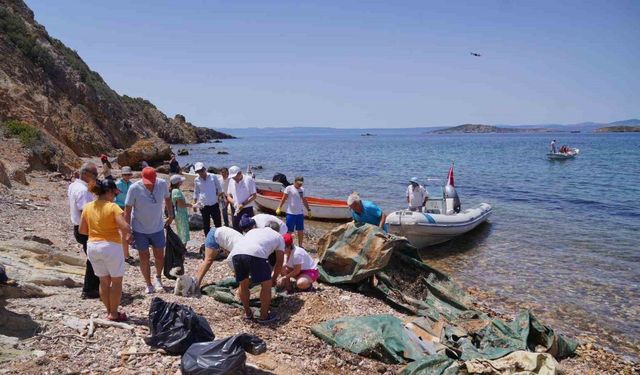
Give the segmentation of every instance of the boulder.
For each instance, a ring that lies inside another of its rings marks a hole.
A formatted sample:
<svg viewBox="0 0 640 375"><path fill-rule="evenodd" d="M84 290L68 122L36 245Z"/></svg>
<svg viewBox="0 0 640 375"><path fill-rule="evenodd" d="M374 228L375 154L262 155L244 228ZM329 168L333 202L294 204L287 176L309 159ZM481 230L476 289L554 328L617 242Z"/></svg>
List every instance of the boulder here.
<svg viewBox="0 0 640 375"><path fill-rule="evenodd" d="M24 185L29 185L26 174L25 170L20 169L16 169L10 172L10 179L16 182L20 183Z"/></svg>
<svg viewBox="0 0 640 375"><path fill-rule="evenodd" d="M189 151L188 150L183 148L184 149L180 149L177 151L177 155L180 156L185 156L189 155Z"/></svg>
<svg viewBox="0 0 640 375"><path fill-rule="evenodd" d="M151 138L138 141L117 156L117 161L120 166L129 166L133 169L141 169L141 161L146 161L151 166L159 164L171 158L171 148L166 142L156 137Z"/></svg>
<svg viewBox="0 0 640 375"><path fill-rule="evenodd" d="M10 178L7 172L7 170L3 162L1 160L0 163L0 184L4 185L10 188L11 187L11 183Z"/></svg>
<svg viewBox="0 0 640 375"><path fill-rule="evenodd" d="M189 226L190 230L203 230L203 222L202 215L199 213L194 213L189 216Z"/></svg>
<svg viewBox="0 0 640 375"><path fill-rule="evenodd" d="M230 154L226 151L218 151L217 154L220 155L227 155Z"/></svg>
<svg viewBox="0 0 640 375"><path fill-rule="evenodd" d="M207 172L209 173L216 174L220 174L220 169L216 167L211 166L207 168Z"/></svg>
<svg viewBox="0 0 640 375"><path fill-rule="evenodd" d="M166 175L170 174L170 168L169 164L166 163L156 167L156 168L157 173L168 174Z"/></svg>
<svg viewBox="0 0 640 375"><path fill-rule="evenodd" d="M26 241L34 241L42 244L49 245L53 245L53 242L50 240L46 238L41 237L34 235L28 235L22 238Z"/></svg>

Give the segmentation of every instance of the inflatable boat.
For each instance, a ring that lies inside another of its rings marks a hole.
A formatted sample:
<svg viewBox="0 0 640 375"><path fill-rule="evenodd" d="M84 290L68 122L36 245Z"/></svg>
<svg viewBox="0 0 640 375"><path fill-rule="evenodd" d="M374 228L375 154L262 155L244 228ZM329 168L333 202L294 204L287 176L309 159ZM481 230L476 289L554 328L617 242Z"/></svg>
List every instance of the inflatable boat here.
<svg viewBox="0 0 640 375"><path fill-rule="evenodd" d="M552 153L554 152L547 153L547 156L549 160L563 160L570 159L575 157L579 154L580 150L576 148L568 148L570 149L566 152L560 152Z"/></svg>
<svg viewBox="0 0 640 375"><path fill-rule="evenodd" d="M488 219L492 212L492 207L486 203L482 203L476 207L462 210L458 196L453 185L453 169L450 168L447 186L427 186L429 197L426 205L421 211L399 210L388 214L386 220L390 233L405 237L416 247L420 249L448 241L459 235L469 232ZM443 181L433 179L429 181Z"/></svg>

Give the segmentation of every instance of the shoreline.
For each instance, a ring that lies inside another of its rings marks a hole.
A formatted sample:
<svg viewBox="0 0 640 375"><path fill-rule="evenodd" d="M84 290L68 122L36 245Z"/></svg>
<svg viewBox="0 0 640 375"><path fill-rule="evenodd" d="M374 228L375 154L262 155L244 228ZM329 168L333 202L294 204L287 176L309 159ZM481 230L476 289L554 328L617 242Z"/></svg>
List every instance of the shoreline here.
<svg viewBox="0 0 640 375"><path fill-rule="evenodd" d="M335 374L347 372L396 374L403 366L386 364L329 346L311 334L308 327L322 321L339 317L387 313L403 319L408 317L380 301L327 284L319 284L316 293L296 293L293 298L285 300L277 310L282 320L276 327L266 327L243 322L241 310L218 302L206 296L191 298L175 296L169 289L173 282L165 282L166 292L150 296L144 295L142 279L137 268L127 265L123 288L123 309L130 317L135 329L130 335L116 328L98 328L94 338L73 338L74 331L63 324L64 317L68 315L87 319L94 313L101 315L103 307L98 300L80 300L80 289L55 286L39 286L51 296L40 298L9 299L6 308L18 314L29 314L41 327L41 334L18 342L17 349L31 353L39 351L25 359L15 359L2 364L4 369L20 373L41 373L45 371L74 373L111 372L116 374L135 373L161 373L174 374L179 367L180 358L156 353L140 355L127 354L134 350L141 353L152 352L142 339L148 332L146 321L152 297L157 296L169 301L188 305L208 320L217 338L223 338L236 333L245 332L256 334L267 342L267 353L257 356L248 355L248 362L261 369L249 373L312 373ZM49 239L59 252L83 259L81 247L73 239L66 198L66 188L69 184L54 173L31 172L28 176L29 186L17 183L3 195L0 211L0 219L4 225L0 231L0 241L22 240L24 236L34 235ZM567 374L633 373L640 370L640 363L628 361L620 355L603 349L597 345L597 338L577 336L581 343L575 357L559 362ZM498 317L509 319L522 307L505 300L498 312L493 308L490 296L476 287L466 288L474 299L473 307ZM305 247L313 254L319 237L335 223L306 221L308 229ZM209 282L230 276L231 272L224 262L215 262L204 281ZM193 256L197 248L189 243L189 253L185 262L186 274L193 274L201 261ZM203 241L203 231L191 231L192 242Z"/></svg>

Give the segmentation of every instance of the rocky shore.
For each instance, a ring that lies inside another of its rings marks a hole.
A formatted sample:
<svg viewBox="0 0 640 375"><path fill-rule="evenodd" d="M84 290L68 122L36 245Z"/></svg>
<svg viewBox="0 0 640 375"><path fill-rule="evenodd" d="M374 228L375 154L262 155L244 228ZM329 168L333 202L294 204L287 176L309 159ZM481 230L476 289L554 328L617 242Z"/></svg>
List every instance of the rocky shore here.
<svg viewBox="0 0 640 375"><path fill-rule="evenodd" d="M123 309L130 317L127 328L96 325L92 334L73 325L79 319L97 318L103 316L103 307L98 300L83 300L79 299L83 256L81 248L74 240L68 217L66 190L69 183L59 174L32 172L26 176L29 185L14 182L10 189L0 184L0 261L8 261L7 272L20 286L0 286L0 336L0 367L0 374L78 374L99 373L122 374L174 374L179 371L180 357L168 355L148 347L142 339L148 334L148 311L152 296L145 295L141 276L137 267L127 265L124 281ZM248 356L252 374L377 374L396 374L403 366L384 364L328 345L311 334L309 327L326 320L344 316L361 316L373 314L391 314L401 319L408 318L379 300L330 285L320 284L315 292L298 293L286 298L276 310L280 318L276 325L262 326L244 321L242 310L216 301L210 297L189 298L172 295L172 281L165 281L166 291L155 295L169 301L188 305L208 320L217 339L243 332L257 335L267 342L268 352L258 356ZM576 357L560 362L566 374L639 374L640 366L598 347L596 337L579 337L581 344ZM203 240L202 231L193 231L185 267L187 273L193 274L201 261L197 257L198 246ZM308 221L307 248L313 252L318 238L333 224ZM512 312L497 314L484 300L480 287L468 291L476 299L475 308L507 319L518 311L519 306L512 306ZM212 282L232 275L229 269L223 262L215 262L204 282Z"/></svg>

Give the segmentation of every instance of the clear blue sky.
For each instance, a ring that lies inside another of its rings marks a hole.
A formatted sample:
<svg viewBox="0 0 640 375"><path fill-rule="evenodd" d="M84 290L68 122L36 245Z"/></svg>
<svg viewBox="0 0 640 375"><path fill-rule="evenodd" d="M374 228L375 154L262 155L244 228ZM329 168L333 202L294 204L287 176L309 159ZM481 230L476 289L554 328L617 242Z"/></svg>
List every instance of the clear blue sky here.
<svg viewBox="0 0 640 375"><path fill-rule="evenodd" d="M37 19L51 34L73 49L119 93L147 98L170 116L180 112L197 125L213 127L292 126L373 127L407 127L453 125L465 123L516 124L571 123L586 121L608 122L640 116L640 1L344 1L289 1L47 0L27 0ZM481 53L482 57L470 56L471 51Z"/></svg>

